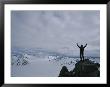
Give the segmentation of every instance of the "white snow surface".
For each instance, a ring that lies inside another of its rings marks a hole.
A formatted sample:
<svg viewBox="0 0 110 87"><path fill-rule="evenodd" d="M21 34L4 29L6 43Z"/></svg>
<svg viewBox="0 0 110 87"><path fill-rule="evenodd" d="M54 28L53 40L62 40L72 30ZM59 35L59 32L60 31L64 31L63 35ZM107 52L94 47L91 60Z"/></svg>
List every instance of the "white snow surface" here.
<svg viewBox="0 0 110 87"><path fill-rule="evenodd" d="M62 67L62 66L66 66L67 67L69 71L73 70L77 61L79 61L80 58L63 57L61 59L59 56L45 55L44 53L44 55L39 57L35 55L29 55L26 53L24 53L22 58L18 58L18 56L12 55L12 59L11 64L12 62L11 69L11 76L14 77L58 77L59 74ZM20 60L21 63L24 58L28 63L29 64L24 65L20 64L22 65L17 65L17 59L21 59ZM101 59L97 58L91 58L91 60L99 63L99 60Z"/></svg>

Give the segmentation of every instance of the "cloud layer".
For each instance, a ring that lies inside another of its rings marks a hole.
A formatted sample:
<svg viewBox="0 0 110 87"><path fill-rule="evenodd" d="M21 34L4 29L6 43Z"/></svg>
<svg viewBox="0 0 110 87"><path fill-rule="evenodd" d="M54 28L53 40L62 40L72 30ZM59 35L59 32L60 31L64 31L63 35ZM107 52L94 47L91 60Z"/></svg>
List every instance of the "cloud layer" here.
<svg viewBox="0 0 110 87"><path fill-rule="evenodd" d="M94 10L89 11L85 10L81 11L82 10L74 11L76 10L70 11L45 11L41 10L43 11L12 11L11 14L11 29L12 47L19 47L38 48L43 48L52 50L63 51L74 50L78 50L76 43L79 43L79 45L84 44L85 46L86 42L88 45L86 49L87 50L92 52L94 50L96 51L97 55L99 55L100 47L100 11Z"/></svg>

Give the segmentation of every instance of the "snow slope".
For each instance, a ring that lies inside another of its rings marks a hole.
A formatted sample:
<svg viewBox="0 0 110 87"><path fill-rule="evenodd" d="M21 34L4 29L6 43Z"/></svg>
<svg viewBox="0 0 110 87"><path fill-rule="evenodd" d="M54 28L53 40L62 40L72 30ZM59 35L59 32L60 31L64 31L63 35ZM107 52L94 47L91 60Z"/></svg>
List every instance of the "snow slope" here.
<svg viewBox="0 0 110 87"><path fill-rule="evenodd" d="M13 53L12 54L12 59L11 64L12 62L11 71L11 76L14 77L57 77L59 74L62 67L63 66L67 66L67 67L69 71L73 69L74 69L75 65L76 62L79 61L79 58L75 58L66 56L56 55L55 54L53 55L49 53L47 53L40 51L34 52L33 51L34 55L29 51L24 52L17 51ZM99 58L91 58L91 60L99 63ZM22 66L23 60L26 60L27 64L23 65ZM20 62L17 66L18 60L17 62L18 58L20 61L18 62Z"/></svg>

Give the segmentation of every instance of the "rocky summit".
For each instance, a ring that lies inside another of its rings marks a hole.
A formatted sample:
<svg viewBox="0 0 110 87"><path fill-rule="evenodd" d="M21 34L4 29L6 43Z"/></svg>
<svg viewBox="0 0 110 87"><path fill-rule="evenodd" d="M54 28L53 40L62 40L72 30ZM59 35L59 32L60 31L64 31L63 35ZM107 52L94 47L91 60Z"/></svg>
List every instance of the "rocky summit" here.
<svg viewBox="0 0 110 87"><path fill-rule="evenodd" d="M99 63L95 63L92 61L88 59L83 60L85 61L79 61L75 64L75 68L73 70L69 71L68 70L66 66L63 66L60 72L59 77L99 77L100 75L100 70L99 72L100 64Z"/></svg>

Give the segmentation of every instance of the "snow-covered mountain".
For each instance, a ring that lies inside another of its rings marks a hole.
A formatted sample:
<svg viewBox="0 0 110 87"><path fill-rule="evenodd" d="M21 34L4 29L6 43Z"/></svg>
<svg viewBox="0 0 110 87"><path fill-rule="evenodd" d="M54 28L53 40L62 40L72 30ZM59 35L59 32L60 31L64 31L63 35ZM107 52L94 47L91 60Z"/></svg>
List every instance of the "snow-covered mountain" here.
<svg viewBox="0 0 110 87"><path fill-rule="evenodd" d="M11 55L11 66L12 64L11 71L11 76L24 77L24 76L28 77L32 76L37 77L57 77L63 65L67 66L68 70L72 70L74 67L76 62L79 61L80 58L77 55L76 57L74 56L63 54L56 52L54 52L47 50L39 48L35 49L18 48L14 48L13 50L12 48ZM100 58L99 57L95 58L97 57L87 57L85 58L90 58L92 61L100 63L98 62L100 62Z"/></svg>

